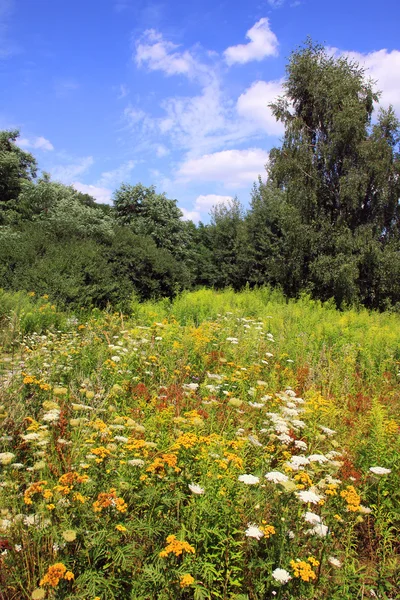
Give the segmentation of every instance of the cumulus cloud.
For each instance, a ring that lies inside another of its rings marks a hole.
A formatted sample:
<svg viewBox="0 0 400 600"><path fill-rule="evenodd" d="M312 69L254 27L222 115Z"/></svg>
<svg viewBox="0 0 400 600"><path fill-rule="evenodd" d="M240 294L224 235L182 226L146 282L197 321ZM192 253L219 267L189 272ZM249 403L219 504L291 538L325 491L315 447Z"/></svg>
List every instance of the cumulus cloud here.
<svg viewBox="0 0 400 600"><path fill-rule="evenodd" d="M134 60L138 66L145 66L150 70L158 70L164 72L167 76L176 75L184 75L190 78L194 78L200 75L206 74L206 68L187 50L183 51L179 51L179 45L164 39L162 34L154 29L147 29L136 43Z"/></svg>
<svg viewBox="0 0 400 600"><path fill-rule="evenodd" d="M78 175L82 174L86 171L93 165L94 161L92 156L88 156L82 158L71 164L57 165L53 167L50 171L54 179L62 182L68 185L72 183Z"/></svg>
<svg viewBox="0 0 400 600"><path fill-rule="evenodd" d="M106 187L112 185L117 185L130 177L130 175L136 164L136 161L130 160L122 164L117 168L113 170L102 173L100 178L97 184L101 187Z"/></svg>
<svg viewBox="0 0 400 600"><path fill-rule="evenodd" d="M257 179L259 174L263 174L265 170L264 167L268 159L268 153L260 148L252 148L244 150L225 150L201 156L200 158L188 159L182 163L178 170L177 176L179 181L184 182L190 182L192 181L201 182L205 181L222 183L226 188L234 188L247 186Z"/></svg>
<svg viewBox="0 0 400 600"><path fill-rule="evenodd" d="M196 198L194 208L198 211L203 213L206 212L208 213L214 206L221 204L227 204L233 199L232 196L221 195L213 194L209 194L207 195L200 195Z"/></svg>
<svg viewBox="0 0 400 600"><path fill-rule="evenodd" d="M180 208L183 214L182 220L190 220L194 222L199 222L203 216L208 215L213 207L218 205L225 204L229 204L229 202L233 200L232 196L219 195L215 194L210 194L206 195L199 195L196 199L194 205L192 209L188 209L181 207Z"/></svg>
<svg viewBox="0 0 400 600"><path fill-rule="evenodd" d="M283 79L272 81L255 81L238 99L236 108L239 115L259 126L269 135L279 135L284 132L284 128L282 124L275 119L268 104L274 101L283 91Z"/></svg>
<svg viewBox="0 0 400 600"><path fill-rule="evenodd" d="M17 140L17 143L20 147L28 149L36 149L46 151L53 151L54 147L49 140L41 136L32 139L24 138Z"/></svg>
<svg viewBox="0 0 400 600"><path fill-rule="evenodd" d="M259 61L268 56L278 56L278 41L276 36L271 30L268 18L261 18L252 28L247 31L246 36L250 41L246 44L242 44L230 47L225 50L224 55L226 62L230 65L237 63L244 64L254 60Z"/></svg>
<svg viewBox="0 0 400 600"><path fill-rule="evenodd" d="M366 74L376 81L376 87L383 92L379 103L386 107L391 104L400 114L400 50L395 50L389 51L385 48L377 51L365 54L357 52L339 52L356 61L366 69Z"/></svg>
<svg viewBox="0 0 400 600"><path fill-rule="evenodd" d="M102 187L92 185L88 185L78 182L73 182L72 185L75 189L82 193L91 195L100 203L105 203L110 204L111 202L112 190Z"/></svg>

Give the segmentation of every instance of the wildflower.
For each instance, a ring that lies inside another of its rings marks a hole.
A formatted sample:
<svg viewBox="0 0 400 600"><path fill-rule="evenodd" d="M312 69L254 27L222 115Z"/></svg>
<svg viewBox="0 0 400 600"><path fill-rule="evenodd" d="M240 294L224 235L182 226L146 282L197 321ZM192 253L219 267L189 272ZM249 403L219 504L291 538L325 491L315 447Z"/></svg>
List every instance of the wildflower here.
<svg viewBox="0 0 400 600"><path fill-rule="evenodd" d="M142 459L131 459L133 460L128 460L127 463L128 464L132 466L143 467L145 463L144 462Z"/></svg>
<svg viewBox="0 0 400 600"><path fill-rule="evenodd" d="M389 469L382 467L377 466L375 467L371 467L370 466L369 471L376 475L382 475L389 474L391 473L391 469Z"/></svg>
<svg viewBox="0 0 400 600"><path fill-rule="evenodd" d="M347 486L346 490L342 490L339 495L346 500L347 506L347 510L351 512L357 512L360 507L361 496L355 490L354 486Z"/></svg>
<svg viewBox="0 0 400 600"><path fill-rule="evenodd" d="M3 452L5 453L0 453L0 464L5 465L7 465L11 463L15 457L15 454L14 454L10 452Z"/></svg>
<svg viewBox="0 0 400 600"><path fill-rule="evenodd" d="M259 540L264 536L264 532L254 524L248 524L248 527L245 532L246 537L250 537Z"/></svg>
<svg viewBox="0 0 400 600"><path fill-rule="evenodd" d="M74 575L71 571L67 571L67 569L63 563L56 563L48 568L48 570L44 577L40 581L40 586L48 585L55 588L60 583L58 582L62 579L70 580L74 578Z"/></svg>
<svg viewBox="0 0 400 600"><path fill-rule="evenodd" d="M127 530L128 529L124 526L120 524L117 524L115 528L117 530L121 532L126 532Z"/></svg>
<svg viewBox="0 0 400 600"><path fill-rule="evenodd" d="M285 584L291 579L289 572L284 569L280 568L276 568L272 573L272 577L277 581L280 583Z"/></svg>
<svg viewBox="0 0 400 600"><path fill-rule="evenodd" d="M304 456L300 455L296 456L293 456L288 464L292 469L297 470L302 466L308 465L309 463L309 459Z"/></svg>
<svg viewBox="0 0 400 600"><path fill-rule="evenodd" d="M268 481L275 483L275 484L280 483L287 481L288 481L288 477L284 474L278 471L273 471L266 474L265 477Z"/></svg>
<svg viewBox="0 0 400 600"><path fill-rule="evenodd" d="M322 522L321 517L318 515L310 511L307 511L304 516L304 520L309 523L314 525L319 524Z"/></svg>
<svg viewBox="0 0 400 600"><path fill-rule="evenodd" d="M308 562L304 561L296 560L298 561L290 560L290 565L292 568L294 573L294 577L299 578L303 581L308 582L312 580L316 579L316 575L311 566ZM318 562L314 558L313 561Z"/></svg>
<svg viewBox="0 0 400 600"><path fill-rule="evenodd" d="M294 445L297 449L302 450L307 450L307 446L306 442L305 442L301 440L295 440Z"/></svg>
<svg viewBox="0 0 400 600"><path fill-rule="evenodd" d="M268 539L272 536L271 535L276 535L276 531L274 527L275 526L270 525L263 525L261 528L267 540ZM262 522L265 523L265 521Z"/></svg>
<svg viewBox="0 0 400 600"><path fill-rule="evenodd" d="M172 553L176 556L180 556L183 551L194 554L195 550L188 542L184 541L178 540L175 535L169 535L166 540L167 544L164 550L159 553L159 557L166 557Z"/></svg>
<svg viewBox="0 0 400 600"><path fill-rule="evenodd" d="M312 463L313 462L317 462L320 464L327 462L328 460L326 457L326 456L319 454L316 454L308 456L308 460Z"/></svg>
<svg viewBox="0 0 400 600"><path fill-rule="evenodd" d="M333 430L327 427L321 426L320 427L320 428L326 435L331 436L337 433Z"/></svg>
<svg viewBox="0 0 400 600"><path fill-rule="evenodd" d="M259 483L259 477L249 474L243 474L238 477L238 480L248 485L254 485Z"/></svg>
<svg viewBox="0 0 400 600"><path fill-rule="evenodd" d="M328 533L329 529L328 526L324 525L321 521L321 523L316 524L312 529L307 532L312 535L316 535L319 537L326 537Z"/></svg>
<svg viewBox="0 0 400 600"><path fill-rule="evenodd" d="M76 531L74 530L66 530L62 532L62 537L63 537L65 541L70 542L74 541L76 538Z"/></svg>
<svg viewBox="0 0 400 600"><path fill-rule="evenodd" d="M18 544L17 543L14 547L14 548L16 552L20 552L22 549L22 545Z"/></svg>
<svg viewBox="0 0 400 600"><path fill-rule="evenodd" d="M297 495L300 500L305 503L310 503L317 504L322 500L322 496L320 496L312 491L308 490L304 490L297 492Z"/></svg>
<svg viewBox="0 0 400 600"><path fill-rule="evenodd" d="M204 488L203 488L198 485L193 483L188 485L189 488L192 493L199 495L203 494L205 492Z"/></svg>
<svg viewBox="0 0 400 600"><path fill-rule="evenodd" d="M37 588L32 592L31 596L32 600L42 600L44 599L46 594L45 590L41 589L42 588Z"/></svg>
<svg viewBox="0 0 400 600"><path fill-rule="evenodd" d="M190 574L185 574L180 577L180 587L184 588L189 586L193 584L195 580Z"/></svg>
<svg viewBox="0 0 400 600"><path fill-rule="evenodd" d="M333 566L337 568L340 568L342 565L341 561L334 557L330 556L329 558L328 556L328 562Z"/></svg>

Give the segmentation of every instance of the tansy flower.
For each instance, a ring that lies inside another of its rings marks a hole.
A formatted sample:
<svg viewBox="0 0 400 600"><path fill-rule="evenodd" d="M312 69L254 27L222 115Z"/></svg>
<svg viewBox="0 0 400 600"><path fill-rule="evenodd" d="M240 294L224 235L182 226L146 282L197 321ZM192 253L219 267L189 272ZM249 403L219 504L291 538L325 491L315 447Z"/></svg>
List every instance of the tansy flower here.
<svg viewBox="0 0 400 600"><path fill-rule="evenodd" d="M180 577L180 587L184 588L189 586L193 584L195 581L193 577L189 574L185 574Z"/></svg>

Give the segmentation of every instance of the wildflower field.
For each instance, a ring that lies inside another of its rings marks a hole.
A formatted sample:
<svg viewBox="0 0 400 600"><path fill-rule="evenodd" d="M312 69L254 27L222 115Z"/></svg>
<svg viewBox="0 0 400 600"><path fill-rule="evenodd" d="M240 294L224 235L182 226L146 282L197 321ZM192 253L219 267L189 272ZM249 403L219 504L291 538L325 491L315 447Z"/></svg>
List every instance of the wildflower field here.
<svg viewBox="0 0 400 600"><path fill-rule="evenodd" d="M185 293L172 302L133 303L130 316L104 311L63 313L45 297L0 292L0 600L142 600L209 599L252 600L400 598L400 386L400 316L351 310L343 312L306 298L287 303L278 292L261 289L242 293L202 291Z"/></svg>

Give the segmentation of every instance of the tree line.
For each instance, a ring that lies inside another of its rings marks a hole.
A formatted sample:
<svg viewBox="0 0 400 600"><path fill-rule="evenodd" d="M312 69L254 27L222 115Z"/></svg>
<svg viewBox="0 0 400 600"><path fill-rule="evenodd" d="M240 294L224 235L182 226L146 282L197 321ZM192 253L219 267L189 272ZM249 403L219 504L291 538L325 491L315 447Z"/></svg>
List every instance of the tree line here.
<svg viewBox="0 0 400 600"><path fill-rule="evenodd" d="M237 199L212 208L210 224L184 222L176 202L151 186L122 184L113 194L113 206L98 204L91 196L54 181L44 172L39 177L36 159L17 145L19 131L0 131L0 287L5 289L35 291L70 307L111 306L126 311L133 294L140 299L172 297L181 290L202 286L218 288L270 285L280 287L289 298L305 293L322 300L333 299L338 307L353 304L381 310L400 308L400 124L392 107L379 109L379 94L360 66L347 58L331 56L321 45L308 41L293 52L288 60L283 95L269 106L277 120L283 123L285 130L281 145L270 151L266 180L254 183L249 209L245 210Z"/></svg>

